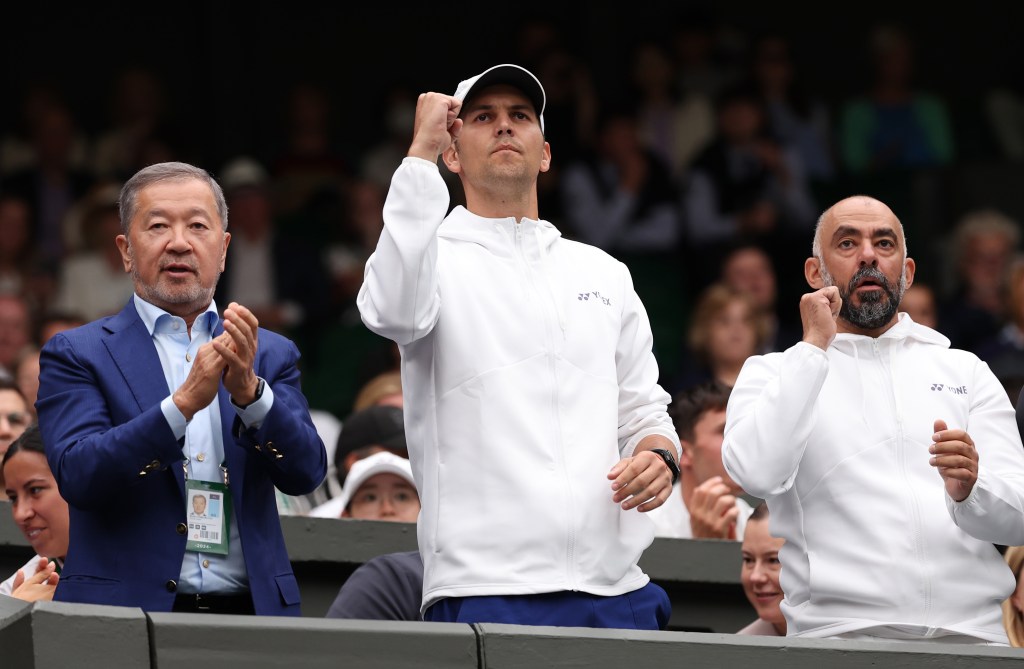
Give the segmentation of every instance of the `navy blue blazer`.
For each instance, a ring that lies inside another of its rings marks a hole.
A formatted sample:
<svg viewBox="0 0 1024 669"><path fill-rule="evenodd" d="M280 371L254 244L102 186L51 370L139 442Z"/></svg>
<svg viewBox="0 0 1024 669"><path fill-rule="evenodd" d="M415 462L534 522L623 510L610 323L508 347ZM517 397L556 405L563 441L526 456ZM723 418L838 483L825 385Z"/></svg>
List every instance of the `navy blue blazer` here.
<svg viewBox="0 0 1024 669"><path fill-rule="evenodd" d="M183 469L183 441L175 438L159 406L170 393L157 352L132 300L120 313L56 335L42 347L37 412L48 461L70 510L70 545L54 600L139 607L147 611L171 611L186 545L186 505ZM300 389L299 351L291 340L260 328L254 370L273 388L273 405L259 430L245 430L222 384L218 395L229 480L242 547L257 615L300 615L299 589L284 544L273 488L296 496L312 492L327 475L326 452L310 418L308 404Z"/></svg>

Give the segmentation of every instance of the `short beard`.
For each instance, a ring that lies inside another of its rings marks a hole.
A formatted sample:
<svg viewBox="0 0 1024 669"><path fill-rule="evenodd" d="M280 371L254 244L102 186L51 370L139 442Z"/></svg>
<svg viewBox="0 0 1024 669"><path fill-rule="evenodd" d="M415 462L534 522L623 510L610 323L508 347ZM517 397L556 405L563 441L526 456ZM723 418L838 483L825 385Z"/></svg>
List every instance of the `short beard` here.
<svg viewBox="0 0 1024 669"><path fill-rule="evenodd" d="M168 289L158 284L150 285L143 282L138 270L138 265L134 261L132 249L129 245L128 250L129 257L133 259L130 275L140 296L147 302L158 306L162 304L173 305L192 305L201 308L211 303L213 298L216 286L216 280L213 286L203 286L197 283L191 285Z"/></svg>
<svg viewBox="0 0 1024 669"><path fill-rule="evenodd" d="M856 327L866 330L874 330L882 327L891 321L898 311L899 305L906 290L906 263L904 263L898 286L894 287L883 273L875 267L865 266L856 272L849 282L845 289L839 288L840 296L842 300L839 316ZM850 298L858 283L864 278L872 278L880 284L881 291L870 291L861 295L861 306L854 306ZM823 281L825 286L832 286L836 285L824 262L819 258L819 264Z"/></svg>

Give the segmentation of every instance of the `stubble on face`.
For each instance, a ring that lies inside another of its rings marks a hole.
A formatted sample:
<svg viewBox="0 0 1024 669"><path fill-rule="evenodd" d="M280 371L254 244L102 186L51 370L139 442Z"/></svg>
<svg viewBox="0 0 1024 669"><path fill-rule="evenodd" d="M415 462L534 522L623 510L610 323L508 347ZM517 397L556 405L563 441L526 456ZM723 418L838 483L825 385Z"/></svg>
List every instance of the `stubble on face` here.
<svg viewBox="0 0 1024 669"><path fill-rule="evenodd" d="M143 299L152 304L181 305L207 305L212 301L219 275L217 273L208 284L204 284L195 259L161 257L159 264L161 270L155 283L146 283L141 275L134 253L134 247L129 239L127 246L127 253L132 262L130 274L137 291ZM170 263L189 265L194 273L191 278L180 280L169 277L161 271Z"/></svg>
<svg viewBox="0 0 1024 669"><path fill-rule="evenodd" d="M889 323L896 314L907 287L906 263L904 263L898 286L894 286L878 268L871 266L863 266L853 276L845 287L839 286L839 291L842 302L839 317L859 328L867 330L875 330ZM863 279L872 279L879 284L879 290L862 291L859 295L859 304L853 304L852 296L858 285ZM820 270L825 287L837 285L823 259L819 258Z"/></svg>

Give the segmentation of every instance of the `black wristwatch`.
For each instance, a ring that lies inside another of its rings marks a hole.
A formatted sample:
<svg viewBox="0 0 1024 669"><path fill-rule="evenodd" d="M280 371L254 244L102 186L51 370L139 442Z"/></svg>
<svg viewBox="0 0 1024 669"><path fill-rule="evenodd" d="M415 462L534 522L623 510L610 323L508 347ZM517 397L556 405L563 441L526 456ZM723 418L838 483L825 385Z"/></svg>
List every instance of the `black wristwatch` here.
<svg viewBox="0 0 1024 669"><path fill-rule="evenodd" d="M256 402L261 399L265 386L265 381L262 377L257 377L258 383L254 399L250 402L244 405L237 404L232 397L231 402L240 409L244 410Z"/></svg>
<svg viewBox="0 0 1024 669"><path fill-rule="evenodd" d="M678 481L680 474L680 470L674 455L666 449L657 448L655 449L651 449L652 452L660 456L668 467L672 474L672 481L673 485Z"/></svg>

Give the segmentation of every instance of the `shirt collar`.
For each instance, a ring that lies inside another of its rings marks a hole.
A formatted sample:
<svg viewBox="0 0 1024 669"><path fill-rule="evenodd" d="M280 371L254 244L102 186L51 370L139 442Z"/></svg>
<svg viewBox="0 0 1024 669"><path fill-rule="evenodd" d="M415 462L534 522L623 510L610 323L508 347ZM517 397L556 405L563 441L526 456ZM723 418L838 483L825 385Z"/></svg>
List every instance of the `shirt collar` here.
<svg viewBox="0 0 1024 669"><path fill-rule="evenodd" d="M162 319L167 320L179 318L156 306L146 301L136 293L134 297L134 304L139 315L151 337L157 329L158 322ZM212 334L219 321L219 313L215 301L212 300L204 313L198 315L193 325L193 330L203 331Z"/></svg>

